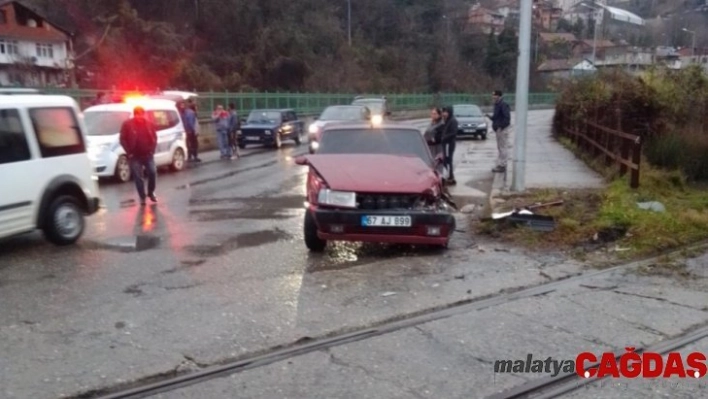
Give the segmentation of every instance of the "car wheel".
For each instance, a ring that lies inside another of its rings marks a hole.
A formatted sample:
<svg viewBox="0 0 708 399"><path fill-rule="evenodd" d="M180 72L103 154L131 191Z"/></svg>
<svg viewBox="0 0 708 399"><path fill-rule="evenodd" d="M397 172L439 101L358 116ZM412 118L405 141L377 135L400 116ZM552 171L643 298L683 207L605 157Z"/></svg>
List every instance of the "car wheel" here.
<svg viewBox="0 0 708 399"><path fill-rule="evenodd" d="M131 179L131 170L129 161L125 155L121 155L117 161L115 173L115 179L120 182L125 183Z"/></svg>
<svg viewBox="0 0 708 399"><path fill-rule="evenodd" d="M326 246L327 241L319 238L317 234L317 226L315 222L314 217L309 210L305 212L304 225L304 237L305 243L308 249L315 252L319 252L323 251Z"/></svg>
<svg viewBox="0 0 708 399"><path fill-rule="evenodd" d="M185 155L184 151L180 148L176 148L173 154L172 161L170 168L173 172L177 172L183 170L185 165Z"/></svg>
<svg viewBox="0 0 708 399"><path fill-rule="evenodd" d="M279 149L281 148L282 144L282 140L280 134L276 133L274 143L274 148Z"/></svg>
<svg viewBox="0 0 708 399"><path fill-rule="evenodd" d="M295 137L294 140L294 141L297 146L301 145L302 142L302 138L300 133L298 132Z"/></svg>
<svg viewBox="0 0 708 399"><path fill-rule="evenodd" d="M481 135L481 139L484 140L488 139L487 138L487 134L485 133Z"/></svg>
<svg viewBox="0 0 708 399"><path fill-rule="evenodd" d="M246 146L245 142L240 142L238 145L239 148L241 149L245 149L246 147Z"/></svg>
<svg viewBox="0 0 708 399"><path fill-rule="evenodd" d="M85 225L84 217L78 199L73 196L67 195L57 197L50 205L47 213L46 219L43 224L43 229L46 239L56 245L69 245L75 243L83 233Z"/></svg>

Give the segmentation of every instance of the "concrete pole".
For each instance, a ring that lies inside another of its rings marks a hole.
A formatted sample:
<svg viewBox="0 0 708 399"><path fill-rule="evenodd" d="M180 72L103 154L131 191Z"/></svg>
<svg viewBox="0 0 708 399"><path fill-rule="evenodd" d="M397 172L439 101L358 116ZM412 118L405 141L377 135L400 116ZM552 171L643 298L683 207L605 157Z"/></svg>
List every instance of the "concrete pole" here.
<svg viewBox="0 0 708 399"><path fill-rule="evenodd" d="M530 68L532 9L532 0L520 0L520 9L519 52L517 67L517 75L515 105L516 116L515 127L514 159L513 164L512 191L521 192L525 190L525 167L528 100Z"/></svg>

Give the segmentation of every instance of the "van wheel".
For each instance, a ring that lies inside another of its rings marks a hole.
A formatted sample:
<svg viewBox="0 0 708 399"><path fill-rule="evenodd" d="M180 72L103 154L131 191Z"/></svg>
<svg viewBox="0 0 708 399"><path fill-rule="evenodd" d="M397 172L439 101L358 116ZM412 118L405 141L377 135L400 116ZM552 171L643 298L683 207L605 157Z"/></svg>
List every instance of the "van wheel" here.
<svg viewBox="0 0 708 399"><path fill-rule="evenodd" d="M308 209L305 213L304 224L304 237L305 243L308 249L314 252L319 252L323 251L326 246L327 241L319 238L317 234L317 226L315 222L314 217Z"/></svg>
<svg viewBox="0 0 708 399"><path fill-rule="evenodd" d="M129 161L125 155L121 155L117 161L115 173L115 179L120 182L125 183L131 179L131 170Z"/></svg>
<svg viewBox="0 0 708 399"><path fill-rule="evenodd" d="M68 195L64 195L56 198L50 205L43 224L43 232L48 241L61 246L73 244L80 238L83 233L85 226L84 216L78 199L73 196Z"/></svg>
<svg viewBox="0 0 708 399"><path fill-rule="evenodd" d="M185 165L185 155L184 151L180 148L176 148L173 154L172 161L170 168L173 172L177 172L183 170Z"/></svg>

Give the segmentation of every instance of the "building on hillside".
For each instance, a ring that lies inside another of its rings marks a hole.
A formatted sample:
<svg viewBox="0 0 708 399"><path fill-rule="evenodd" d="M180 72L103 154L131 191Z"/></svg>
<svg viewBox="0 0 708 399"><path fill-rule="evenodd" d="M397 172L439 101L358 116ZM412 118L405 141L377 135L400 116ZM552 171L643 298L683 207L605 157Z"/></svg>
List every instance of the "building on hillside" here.
<svg viewBox="0 0 708 399"><path fill-rule="evenodd" d="M64 86L69 80L70 71L73 67L72 61L72 40L71 33L50 22L40 14L22 1L14 1L0 0L0 86Z"/></svg>
<svg viewBox="0 0 708 399"><path fill-rule="evenodd" d="M474 4L470 9L468 15L468 22L465 30L469 33L479 33L488 34L493 33L498 35L505 28L505 20L504 16L498 12L483 7L479 4Z"/></svg>
<svg viewBox="0 0 708 399"><path fill-rule="evenodd" d="M593 47L595 50L595 59L604 59L607 57L615 57L622 56L627 53L628 45L624 42L615 43L608 40L599 40L588 39L584 40L579 40L574 43L573 52L575 57L582 57L592 59Z"/></svg>
<svg viewBox="0 0 708 399"><path fill-rule="evenodd" d="M595 66L587 59L581 59L575 58L573 59L558 59L548 60L542 63L537 69L537 71L544 81L549 82L560 79L565 79L582 76L588 74L594 73L596 70Z"/></svg>
<svg viewBox="0 0 708 399"><path fill-rule="evenodd" d="M563 9L555 5L554 1L550 0L540 0L533 5L533 21L534 25L543 29L551 31L557 31L558 21L563 17Z"/></svg>

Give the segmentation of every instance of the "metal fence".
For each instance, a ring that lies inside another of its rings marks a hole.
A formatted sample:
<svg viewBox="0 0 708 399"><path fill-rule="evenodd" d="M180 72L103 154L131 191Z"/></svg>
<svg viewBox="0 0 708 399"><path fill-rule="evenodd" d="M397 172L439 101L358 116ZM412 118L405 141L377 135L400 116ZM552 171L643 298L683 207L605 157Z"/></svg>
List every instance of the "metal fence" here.
<svg viewBox="0 0 708 399"><path fill-rule="evenodd" d="M302 115L315 115L320 113L326 106L351 104L355 96L363 94L309 93L272 93L264 92L256 93L250 92L240 93L218 92L199 92L197 104L200 116L207 116L219 104L226 106L233 102L240 114L245 114L254 109L271 108L286 108L293 109ZM431 107L455 104L476 104L480 106L488 106L492 104L491 94L474 94L441 93L437 94L371 94L378 97L385 96L392 111L419 110ZM99 92L103 92L111 96L120 97L136 93L132 91L87 90L44 88L43 92L71 96L84 108L89 106ZM529 105L555 105L556 93L529 93ZM515 102L515 95L507 94L504 99L513 107Z"/></svg>

